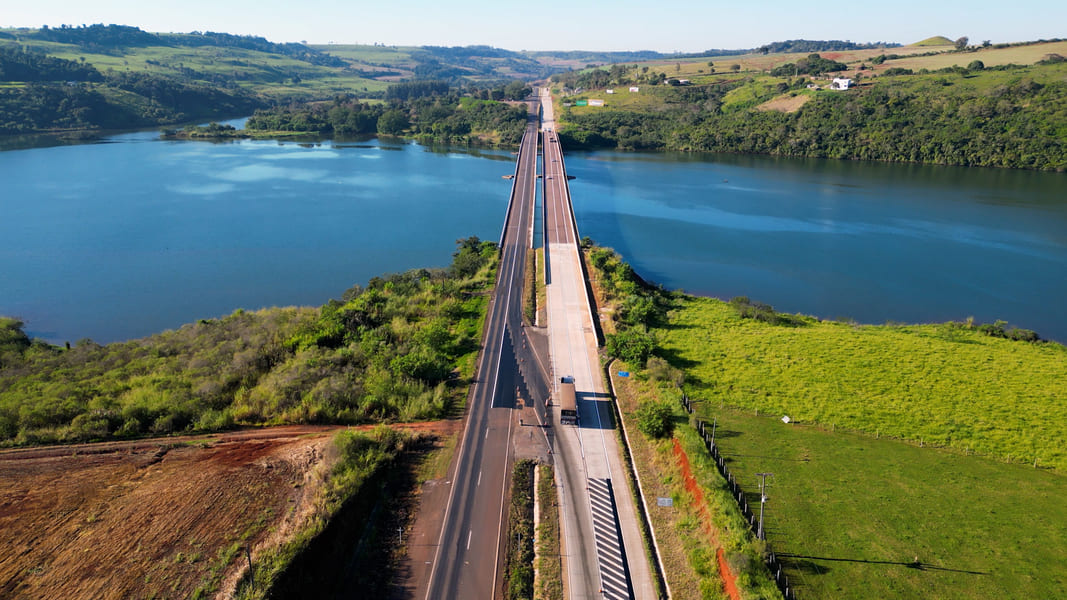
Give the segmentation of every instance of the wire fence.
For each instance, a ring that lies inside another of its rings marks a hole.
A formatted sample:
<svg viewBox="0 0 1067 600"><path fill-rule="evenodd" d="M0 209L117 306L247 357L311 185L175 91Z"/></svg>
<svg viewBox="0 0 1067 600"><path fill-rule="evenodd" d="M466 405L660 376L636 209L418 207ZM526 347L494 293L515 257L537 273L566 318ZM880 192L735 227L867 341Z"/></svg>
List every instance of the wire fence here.
<svg viewBox="0 0 1067 600"><path fill-rule="evenodd" d="M783 571L783 566L766 539L765 533L760 531L758 517L749 505L744 492L730 471L714 439L715 432L713 427L703 420L698 418L693 423L707 451L714 460L720 474L727 483L734 499L753 533L758 539L762 534L767 548L767 552L764 557L764 561L782 594L785 600L796 600L796 596L788 577ZM692 403L684 391L681 396L683 406L688 414L693 414Z"/></svg>

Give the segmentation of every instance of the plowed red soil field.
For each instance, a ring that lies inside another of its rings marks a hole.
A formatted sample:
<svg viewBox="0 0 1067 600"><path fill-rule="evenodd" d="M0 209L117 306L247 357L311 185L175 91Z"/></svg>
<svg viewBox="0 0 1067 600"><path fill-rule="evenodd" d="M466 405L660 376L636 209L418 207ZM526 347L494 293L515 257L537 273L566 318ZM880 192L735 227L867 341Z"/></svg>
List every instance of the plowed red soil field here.
<svg viewBox="0 0 1067 600"><path fill-rule="evenodd" d="M216 591L225 598L247 563L244 547L250 547L253 562L259 549L281 542L312 508L322 489L322 474L332 465L331 434L339 428L300 426L236 432L205 436L0 451L0 599L86 598L190 598L200 589ZM433 430L435 424L425 424L415 428Z"/></svg>

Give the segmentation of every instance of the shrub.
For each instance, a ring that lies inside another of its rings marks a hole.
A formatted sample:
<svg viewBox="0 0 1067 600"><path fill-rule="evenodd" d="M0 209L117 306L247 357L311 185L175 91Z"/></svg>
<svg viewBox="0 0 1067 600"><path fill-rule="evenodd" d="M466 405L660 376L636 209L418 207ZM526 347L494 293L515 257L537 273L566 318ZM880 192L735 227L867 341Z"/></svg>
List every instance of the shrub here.
<svg viewBox="0 0 1067 600"><path fill-rule="evenodd" d="M636 412L637 423L638 429L648 437L656 438L669 437L673 431L673 411L670 402L665 400L656 401L646 400L641 403Z"/></svg>
<svg viewBox="0 0 1067 600"><path fill-rule="evenodd" d="M646 332L639 331L635 329L630 329L614 334L607 334L606 339L606 349L609 354L635 366L645 364L654 349L654 342L652 336Z"/></svg>

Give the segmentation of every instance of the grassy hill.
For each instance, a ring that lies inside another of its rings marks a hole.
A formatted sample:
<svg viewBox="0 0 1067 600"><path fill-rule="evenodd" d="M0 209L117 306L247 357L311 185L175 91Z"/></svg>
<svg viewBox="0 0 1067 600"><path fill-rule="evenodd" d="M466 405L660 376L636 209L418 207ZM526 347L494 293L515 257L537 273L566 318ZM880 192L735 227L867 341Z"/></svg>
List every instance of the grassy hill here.
<svg viewBox="0 0 1067 600"><path fill-rule="evenodd" d="M563 69L523 54L484 46L455 47L309 46L295 43L279 44L259 37L210 32L154 33L119 25L0 30L0 134L151 126L246 115L258 108L300 101L332 100L338 97L381 99L390 85L409 80L442 80L454 85L500 87L510 81L541 78Z"/></svg>
<svg viewBox="0 0 1067 600"><path fill-rule="evenodd" d="M1051 41L966 49L917 47L854 50L808 55L786 54L757 54L620 65L553 76L564 140L571 147L605 147L723 152L1057 170L1067 169L1064 129L1067 124L1066 41ZM850 78L854 84L846 91L828 89L834 77ZM603 99L603 106L578 105L580 100Z"/></svg>
<svg viewBox="0 0 1067 600"><path fill-rule="evenodd" d="M914 46L922 47L941 46L953 46L955 42L952 40L944 36L934 36L915 43Z"/></svg>
<svg viewBox="0 0 1067 600"><path fill-rule="evenodd" d="M382 93L388 84L353 71L346 62L325 60L328 56L319 52L281 54L273 45L254 43L239 45L217 45L216 38L181 34L156 34L137 45L63 42L39 38L39 30L12 30L6 32L14 38L0 43L17 44L25 49L92 66L102 73L141 73L198 83L224 86L235 85L255 93L277 98L323 98L335 93Z"/></svg>

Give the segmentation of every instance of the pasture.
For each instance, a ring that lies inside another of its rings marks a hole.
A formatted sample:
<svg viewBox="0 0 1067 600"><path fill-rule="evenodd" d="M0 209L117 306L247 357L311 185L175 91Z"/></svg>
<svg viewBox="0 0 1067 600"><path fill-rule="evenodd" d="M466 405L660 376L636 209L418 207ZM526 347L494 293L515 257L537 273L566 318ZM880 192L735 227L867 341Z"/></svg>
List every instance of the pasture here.
<svg viewBox="0 0 1067 600"><path fill-rule="evenodd" d="M1002 48L983 48L966 52L949 52L928 56L911 56L887 61L878 67L879 70L896 67L911 69L917 71L924 68L934 70L954 66L965 67L975 60L981 61L986 67L990 67L1011 64L1029 65L1040 61L1050 54L1057 54L1067 57L1067 41L1062 41ZM893 50L886 53L895 53Z"/></svg>
<svg viewBox="0 0 1067 600"><path fill-rule="evenodd" d="M788 415L801 422L901 439L917 445L945 446L961 453L978 453L1001 461L1067 469L1067 432L1061 417L1067 410L1067 347L1052 343L1029 343L991 337L963 324L897 325L869 326L796 317L797 326L774 325L751 319L742 319L731 305L717 299L678 297L668 327L657 332L664 356L686 371L690 395L710 403L778 415Z"/></svg>
<svg viewBox="0 0 1067 600"><path fill-rule="evenodd" d="M777 415L755 417L752 412L719 409L717 404L704 403L697 412L718 421L716 438L732 472L746 491L749 505L759 507L758 472L769 472L765 525L768 541L780 558L799 598L867 599L872 598L1053 598L1067 588L1067 528L1067 477L1055 472L896 441L802 425L785 425Z"/></svg>

